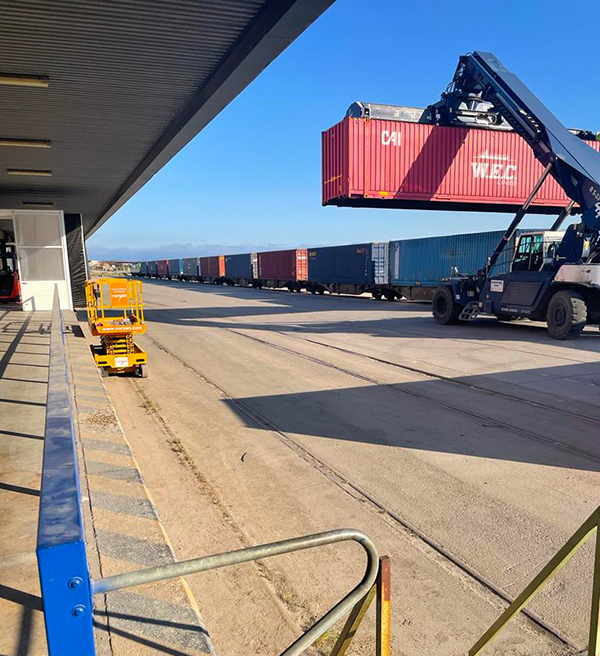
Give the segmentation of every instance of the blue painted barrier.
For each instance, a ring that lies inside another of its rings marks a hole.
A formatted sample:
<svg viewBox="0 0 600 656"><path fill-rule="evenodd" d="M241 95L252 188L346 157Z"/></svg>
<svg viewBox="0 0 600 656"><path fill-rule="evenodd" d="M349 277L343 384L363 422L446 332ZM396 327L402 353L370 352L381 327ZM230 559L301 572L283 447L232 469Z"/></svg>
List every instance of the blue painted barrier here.
<svg viewBox="0 0 600 656"><path fill-rule="evenodd" d="M37 547L37 555L49 656L91 656L95 654L92 614L93 606L84 537L79 477L62 321L57 290L55 290L51 330L49 375Z"/></svg>

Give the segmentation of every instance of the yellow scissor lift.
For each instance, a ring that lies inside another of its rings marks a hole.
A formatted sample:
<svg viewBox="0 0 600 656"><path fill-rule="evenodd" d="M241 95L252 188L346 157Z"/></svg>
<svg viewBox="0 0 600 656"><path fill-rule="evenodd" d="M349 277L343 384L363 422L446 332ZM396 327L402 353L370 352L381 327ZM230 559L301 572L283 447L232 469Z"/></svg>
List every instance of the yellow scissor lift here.
<svg viewBox="0 0 600 656"><path fill-rule="evenodd" d="M143 311L142 286L141 281L115 278L100 278L86 282L86 300L88 322L93 336L100 336L101 344L91 346L95 361L103 376L120 373L130 373L142 377L146 377L147 354L133 342L133 335L146 333Z"/></svg>

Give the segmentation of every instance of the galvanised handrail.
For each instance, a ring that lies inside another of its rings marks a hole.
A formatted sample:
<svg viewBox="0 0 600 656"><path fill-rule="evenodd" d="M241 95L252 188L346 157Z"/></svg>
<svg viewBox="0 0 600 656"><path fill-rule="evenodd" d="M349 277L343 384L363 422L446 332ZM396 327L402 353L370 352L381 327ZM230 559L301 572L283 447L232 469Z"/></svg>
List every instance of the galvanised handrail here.
<svg viewBox="0 0 600 656"><path fill-rule="evenodd" d="M64 336L58 289L55 285L50 341L49 371L37 545L37 556L49 654L53 656L91 656L95 653L92 620L91 588L85 547L79 478Z"/></svg>
<svg viewBox="0 0 600 656"><path fill-rule="evenodd" d="M378 569L378 553L374 544L368 536L362 532L354 529L339 529L326 532L203 557L159 566L104 578L94 582L92 590L94 595L152 582L248 562L334 543L350 540L358 542L367 553L367 564L365 573L361 582L308 630L285 650L280 656L297 656L312 644L343 615L365 596L372 587L377 577Z"/></svg>
<svg viewBox="0 0 600 656"><path fill-rule="evenodd" d="M589 627L588 656L600 656L600 635L599 631L600 597L600 536L599 532L600 520L600 507L598 507L559 550L500 616L481 637L469 651L469 656L477 656L496 636L550 580L553 576L559 572L581 546L595 533L596 538L592 592L590 623Z"/></svg>

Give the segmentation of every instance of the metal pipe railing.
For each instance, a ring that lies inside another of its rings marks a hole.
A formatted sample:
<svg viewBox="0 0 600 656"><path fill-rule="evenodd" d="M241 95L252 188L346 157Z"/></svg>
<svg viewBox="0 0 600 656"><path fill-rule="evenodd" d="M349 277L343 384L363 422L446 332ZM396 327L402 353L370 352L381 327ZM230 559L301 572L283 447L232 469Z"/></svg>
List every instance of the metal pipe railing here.
<svg viewBox="0 0 600 656"><path fill-rule="evenodd" d="M340 529L326 532L203 557L159 566L104 578L93 583L93 595L101 594L116 590L190 574L263 559L274 556L350 540L358 542L366 552L367 562L365 573L361 582L308 630L284 651L280 656L297 656L312 644L339 619L369 592L376 579L378 571L378 553L376 547L367 535L355 529Z"/></svg>

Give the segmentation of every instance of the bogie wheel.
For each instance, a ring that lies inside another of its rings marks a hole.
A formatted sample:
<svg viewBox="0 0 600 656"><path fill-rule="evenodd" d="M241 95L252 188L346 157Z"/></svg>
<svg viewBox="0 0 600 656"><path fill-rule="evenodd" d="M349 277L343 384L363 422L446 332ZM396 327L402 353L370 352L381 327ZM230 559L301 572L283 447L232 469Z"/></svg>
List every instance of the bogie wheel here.
<svg viewBox="0 0 600 656"><path fill-rule="evenodd" d="M569 290L564 290L554 294L550 301L547 312L547 319L548 331L551 337L558 340L570 339L579 337L585 326L587 321L587 307L585 301L581 295L577 292Z"/></svg>
<svg viewBox="0 0 600 656"><path fill-rule="evenodd" d="M432 308L434 320L439 324L444 325L452 325L459 323L459 317L463 309L461 305L456 302L451 288L446 286L442 286L437 288L433 295L432 304Z"/></svg>
<svg viewBox="0 0 600 656"><path fill-rule="evenodd" d="M393 302L395 299L395 294L393 293L387 293L385 294L384 294L387 301Z"/></svg>
<svg viewBox="0 0 600 656"><path fill-rule="evenodd" d="M382 297L382 294L380 293L372 292L372 296L375 300L380 301Z"/></svg>

